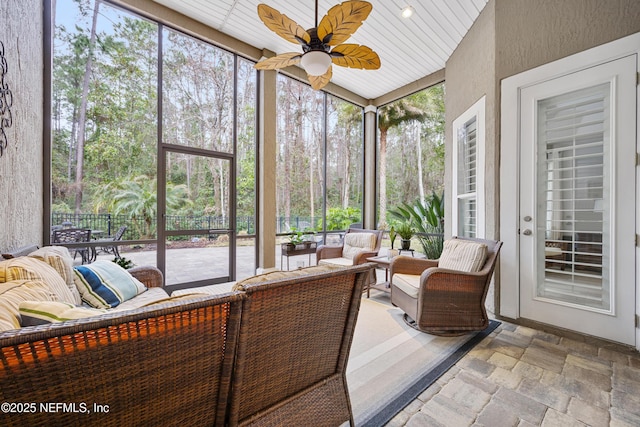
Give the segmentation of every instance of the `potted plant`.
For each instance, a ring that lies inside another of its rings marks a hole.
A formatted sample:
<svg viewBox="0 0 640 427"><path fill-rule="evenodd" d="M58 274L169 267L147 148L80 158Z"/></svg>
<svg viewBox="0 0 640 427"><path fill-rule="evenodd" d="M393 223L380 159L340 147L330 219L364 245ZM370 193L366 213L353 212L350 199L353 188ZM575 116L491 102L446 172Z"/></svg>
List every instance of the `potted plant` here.
<svg viewBox="0 0 640 427"><path fill-rule="evenodd" d="M398 227L396 231L397 235L399 235L401 239L401 250L410 250L411 240L415 232L415 231L411 226L409 222L402 222Z"/></svg>

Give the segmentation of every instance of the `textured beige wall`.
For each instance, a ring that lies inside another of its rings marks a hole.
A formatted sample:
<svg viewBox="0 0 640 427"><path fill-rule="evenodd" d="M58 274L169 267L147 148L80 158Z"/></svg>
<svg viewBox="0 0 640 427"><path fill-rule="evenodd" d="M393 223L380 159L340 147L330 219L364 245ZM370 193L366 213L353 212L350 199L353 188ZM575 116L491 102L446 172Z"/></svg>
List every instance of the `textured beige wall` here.
<svg viewBox="0 0 640 427"><path fill-rule="evenodd" d="M498 81L518 73L623 37L640 31L640 1L632 0L496 0L495 14L496 18L496 37L497 47L496 77Z"/></svg>
<svg viewBox="0 0 640 427"><path fill-rule="evenodd" d="M0 40L4 43L8 72L5 76L5 81L13 95L13 105L11 109L14 124L6 130L9 145L0 160L0 250L10 250L28 244L42 244L43 195L42 164L43 153L42 144L43 121L42 116L43 94L43 44L42 31L43 25L42 0L0 0Z"/></svg>
<svg viewBox="0 0 640 427"><path fill-rule="evenodd" d="M485 103L486 155L485 170L485 210L486 224L485 237L496 238L496 218L498 208L496 195L497 161L496 127L493 119L497 106L495 72L495 27L494 4L491 0L446 63L446 86L445 105L446 119L445 138L446 142L445 157L445 181L446 185L445 198L445 212L452 212L452 191L451 186L453 165L452 161L453 137L452 125L454 120L468 109L482 97L486 96ZM494 298L494 286L491 286L486 300L488 310L495 311ZM451 221L445 221L445 236L451 236Z"/></svg>

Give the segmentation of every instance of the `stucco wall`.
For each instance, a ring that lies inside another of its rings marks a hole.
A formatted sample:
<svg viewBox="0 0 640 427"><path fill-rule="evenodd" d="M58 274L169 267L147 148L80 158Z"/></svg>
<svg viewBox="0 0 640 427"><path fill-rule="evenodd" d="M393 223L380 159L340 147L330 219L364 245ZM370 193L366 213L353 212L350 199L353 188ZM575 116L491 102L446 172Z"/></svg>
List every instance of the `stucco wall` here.
<svg viewBox="0 0 640 427"><path fill-rule="evenodd" d="M5 76L5 81L13 95L13 105L11 109L13 125L6 130L9 145L0 160L0 250L10 250L30 243L41 244L42 238L43 194L43 156L42 141L43 123L42 116L43 94L43 40L42 33L43 23L42 0L1 0L0 5L0 41L4 43L8 72Z"/></svg>
<svg viewBox="0 0 640 427"><path fill-rule="evenodd" d="M640 31L640 1L635 0L496 0L495 12L496 20L496 78L498 82L502 79L538 66L588 49Z"/></svg>

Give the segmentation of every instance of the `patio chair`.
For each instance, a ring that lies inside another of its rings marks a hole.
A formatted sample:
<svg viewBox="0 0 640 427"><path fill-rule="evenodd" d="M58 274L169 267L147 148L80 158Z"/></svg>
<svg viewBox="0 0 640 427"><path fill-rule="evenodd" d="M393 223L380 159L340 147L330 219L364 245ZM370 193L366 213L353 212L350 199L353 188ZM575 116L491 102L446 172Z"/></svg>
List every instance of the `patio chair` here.
<svg viewBox="0 0 640 427"><path fill-rule="evenodd" d="M348 228L342 240L342 244L338 246L320 245L316 250L316 261L318 265L328 265L351 266L366 263L368 258L377 256L381 246L383 230L376 230L357 228ZM372 273L368 281L368 285L373 285L376 281L375 273Z"/></svg>
<svg viewBox="0 0 640 427"><path fill-rule="evenodd" d="M391 302L405 312L405 322L416 329L435 335L453 336L483 330L488 326L489 322L485 306L486 297L502 242L490 240L455 237L446 241L441 257L437 260L420 259L406 256L399 256L393 259L390 265L391 295Z"/></svg>
<svg viewBox="0 0 640 427"><path fill-rule="evenodd" d="M53 230L53 234L52 243L62 245L69 243L89 242L91 239L91 229L67 228ZM83 264L91 262L92 258L92 250L88 247L73 246L69 249L74 251L74 261L78 253L81 255L82 263Z"/></svg>
<svg viewBox="0 0 640 427"><path fill-rule="evenodd" d="M119 250L117 245L108 245L104 244L95 246L95 252L93 255L94 260L99 250L105 253L112 254L117 258L120 258ZM108 236L104 238L96 240L96 242L101 243L117 242L121 240L128 226L121 226L116 233L112 236Z"/></svg>

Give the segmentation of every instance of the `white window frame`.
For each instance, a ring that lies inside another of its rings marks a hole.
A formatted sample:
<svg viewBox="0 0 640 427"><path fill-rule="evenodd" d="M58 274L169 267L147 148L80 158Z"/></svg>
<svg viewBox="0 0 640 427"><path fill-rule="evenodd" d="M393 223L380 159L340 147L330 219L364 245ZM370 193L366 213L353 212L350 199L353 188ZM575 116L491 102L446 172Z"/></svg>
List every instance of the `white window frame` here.
<svg viewBox="0 0 640 427"><path fill-rule="evenodd" d="M458 213L459 205L462 200L476 199L476 238L485 238L485 196L484 192L485 184L485 112L486 96L483 96L460 116L453 121L453 139L452 198L452 234L456 236L463 232L458 227L459 222ZM458 136L464 129L466 124L475 117L476 121L476 189L475 193L458 193L459 170L458 166L460 157Z"/></svg>

